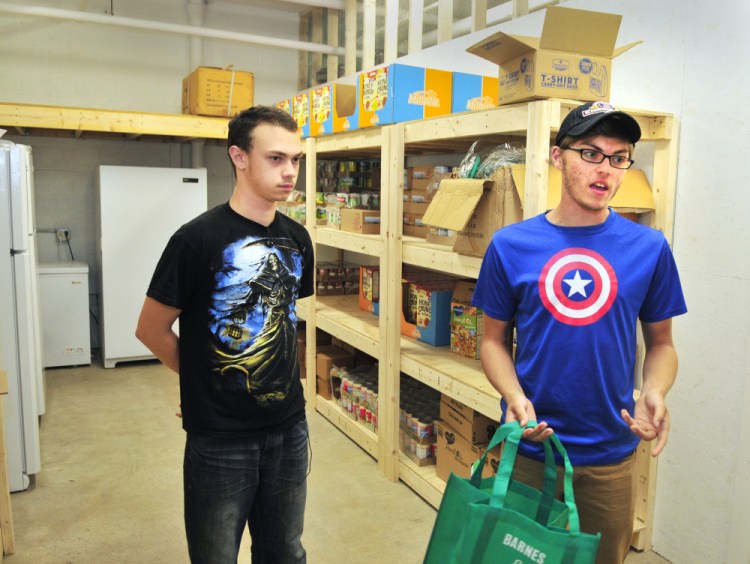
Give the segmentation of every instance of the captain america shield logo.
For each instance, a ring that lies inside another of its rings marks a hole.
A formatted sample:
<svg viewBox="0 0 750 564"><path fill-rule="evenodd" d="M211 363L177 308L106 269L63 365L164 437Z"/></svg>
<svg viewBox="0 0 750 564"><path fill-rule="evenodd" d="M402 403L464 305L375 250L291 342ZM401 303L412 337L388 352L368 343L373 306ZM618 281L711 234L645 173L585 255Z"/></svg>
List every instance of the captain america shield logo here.
<svg viewBox="0 0 750 564"><path fill-rule="evenodd" d="M570 325L581 326L594 323L609 311L616 297L618 286L616 275L610 264L599 254L587 249L579 248L570 248L557 253L545 265L539 278L539 290L541 299L545 307L558 321Z"/></svg>

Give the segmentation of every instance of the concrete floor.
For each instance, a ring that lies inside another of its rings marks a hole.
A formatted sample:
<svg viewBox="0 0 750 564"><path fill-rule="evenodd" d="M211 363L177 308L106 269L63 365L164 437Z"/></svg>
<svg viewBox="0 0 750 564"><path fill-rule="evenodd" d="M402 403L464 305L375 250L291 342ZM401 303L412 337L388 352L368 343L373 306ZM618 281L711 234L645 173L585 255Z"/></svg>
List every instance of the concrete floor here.
<svg viewBox="0 0 750 564"><path fill-rule="evenodd" d="M103 369L98 363L88 367L47 370L47 412L43 417L41 434L42 470L29 490L11 495L16 541L16 554L5 558L10 564L183 563L188 561L182 523L182 484L181 469L184 434L175 413L178 403L177 376L156 362L122 364L114 369ZM422 562L436 511L402 483L391 483L378 473L376 462L317 413L310 413L312 459L304 540L311 564L366 563L405 564ZM668 562L652 553L631 553L626 564L662 564ZM249 563L249 538L246 531L239 559L240 564Z"/></svg>

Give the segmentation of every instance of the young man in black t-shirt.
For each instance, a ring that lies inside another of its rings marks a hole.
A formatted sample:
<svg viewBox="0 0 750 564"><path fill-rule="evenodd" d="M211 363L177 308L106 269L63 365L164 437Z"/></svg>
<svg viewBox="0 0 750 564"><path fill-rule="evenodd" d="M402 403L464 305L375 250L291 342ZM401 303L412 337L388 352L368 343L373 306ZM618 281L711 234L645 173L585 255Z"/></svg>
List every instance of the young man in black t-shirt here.
<svg viewBox="0 0 750 564"><path fill-rule="evenodd" d="M184 463L185 525L191 562L236 562L245 523L250 528L253 562L305 562L306 556L300 540L303 527L308 459L308 433L296 351L296 300L314 293L314 258L311 240L304 227L276 211L276 202L286 200L296 183L302 153L296 121L280 109L262 106L246 109L229 123L228 152L237 181L231 199L183 225L170 239L152 277L135 335L167 366L179 374L183 428L187 433ZM171 328L179 318L179 338Z"/></svg>

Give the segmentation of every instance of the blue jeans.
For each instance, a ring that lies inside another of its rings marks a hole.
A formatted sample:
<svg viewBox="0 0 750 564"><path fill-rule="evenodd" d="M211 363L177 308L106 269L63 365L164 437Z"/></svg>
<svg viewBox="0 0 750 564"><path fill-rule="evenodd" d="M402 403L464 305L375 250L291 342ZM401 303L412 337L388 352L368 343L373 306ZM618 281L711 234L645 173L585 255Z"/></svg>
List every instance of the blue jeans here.
<svg viewBox="0 0 750 564"><path fill-rule="evenodd" d="M243 531L247 522L250 531L252 560L254 564L277 563L289 564L306 562L306 553L301 543L306 499L306 479L308 467L308 423L303 420L289 429L268 433L260 437L237 439L216 439L187 434L183 471L184 475L184 515L189 554L192 564L221 564L236 563Z"/></svg>

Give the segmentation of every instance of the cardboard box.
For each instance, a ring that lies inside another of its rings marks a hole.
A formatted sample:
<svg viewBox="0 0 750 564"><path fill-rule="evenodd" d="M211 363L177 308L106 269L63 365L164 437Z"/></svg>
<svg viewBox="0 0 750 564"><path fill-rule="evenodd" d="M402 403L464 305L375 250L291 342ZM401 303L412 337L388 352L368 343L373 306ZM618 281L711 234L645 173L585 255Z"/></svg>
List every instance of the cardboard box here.
<svg viewBox="0 0 750 564"><path fill-rule="evenodd" d="M363 234L380 234L380 212L376 210L367 210L348 208L341 208L341 223L340 230Z"/></svg>
<svg viewBox="0 0 750 564"><path fill-rule="evenodd" d="M355 85L343 84L331 84L310 90L311 117L310 122L310 136L318 136L352 129L349 120L355 112L357 105L357 89Z"/></svg>
<svg viewBox="0 0 750 564"><path fill-rule="evenodd" d="M450 304L453 282L445 283L441 285L411 281L404 279L402 285L401 334L435 346L450 345ZM409 312L411 300L415 313L415 319L411 322Z"/></svg>
<svg viewBox="0 0 750 564"><path fill-rule="evenodd" d="M441 398L440 407L440 419L451 427L460 436L474 445L481 444L485 444L489 442L498 426L497 422L469 407L443 394Z"/></svg>
<svg viewBox="0 0 750 564"><path fill-rule="evenodd" d="M436 476L446 482L451 472L461 477L469 478L471 474L471 468L474 462L480 458L486 445L476 445L472 444L460 435L444 421L437 421L436 471ZM492 475L490 466L486 465L482 472L482 477L488 477Z"/></svg>
<svg viewBox="0 0 750 564"><path fill-rule="evenodd" d="M457 72L453 72L452 99L452 113L489 109L498 106L498 88L499 82L496 76L486 76Z"/></svg>
<svg viewBox="0 0 750 564"><path fill-rule="evenodd" d="M292 115L292 101L290 97L289 99L285 99L280 101L275 104L275 108L276 107L283 110L287 113L291 115Z"/></svg>
<svg viewBox="0 0 750 564"><path fill-rule="evenodd" d="M325 399L330 400L333 398L332 385L330 379L326 380L316 376L316 386L317 394Z"/></svg>
<svg viewBox="0 0 750 564"><path fill-rule="evenodd" d="M523 220L523 202L525 189L526 167L522 164L502 167L497 170L492 180L468 179L448 179L441 181L440 186L422 219L423 223L433 227L456 231L457 235L452 247L455 252L472 256L483 257L495 231L504 226ZM644 213L654 210L653 194L643 171L636 169L630 169L625 173L620 189L609 205L618 211ZM561 195L561 172L550 164L548 171L548 183L546 209L553 209L559 203Z"/></svg>
<svg viewBox="0 0 750 564"><path fill-rule="evenodd" d="M182 80L182 113L187 114L226 117L231 117L243 110L253 106L254 83L252 72L240 71L210 67L199 67Z"/></svg>
<svg viewBox="0 0 750 564"><path fill-rule="evenodd" d="M480 359L480 346L483 333L484 320L483 311L478 307L471 305L471 301L475 286L475 282L461 281L456 283L451 304L451 351L460 355L476 359Z"/></svg>
<svg viewBox="0 0 750 564"><path fill-rule="evenodd" d="M339 368L354 368L355 357L353 353L344 350L333 345L319 347L317 350L316 359L316 376L321 379L329 380L331 369L335 366Z"/></svg>
<svg viewBox="0 0 750 564"><path fill-rule="evenodd" d="M310 91L295 95L292 99L292 115L296 122L301 132L302 137L305 138L310 135Z"/></svg>
<svg viewBox="0 0 750 564"><path fill-rule="evenodd" d="M612 59L641 42L639 41L615 49L615 45L622 16L613 14L552 6L548 6L546 12L541 38L531 37L499 32L468 48L467 51L499 65L499 105L538 98L561 98L585 101L609 101L612 69Z"/></svg>
<svg viewBox="0 0 750 564"><path fill-rule="evenodd" d="M358 122L360 128L403 122L450 114L451 104L452 72L416 67L399 64L392 64L388 66L360 73L359 80Z"/></svg>
<svg viewBox="0 0 750 564"><path fill-rule="evenodd" d="M366 266L364 265L360 267L359 298L359 308L365 311L378 314L379 290L379 266Z"/></svg>

